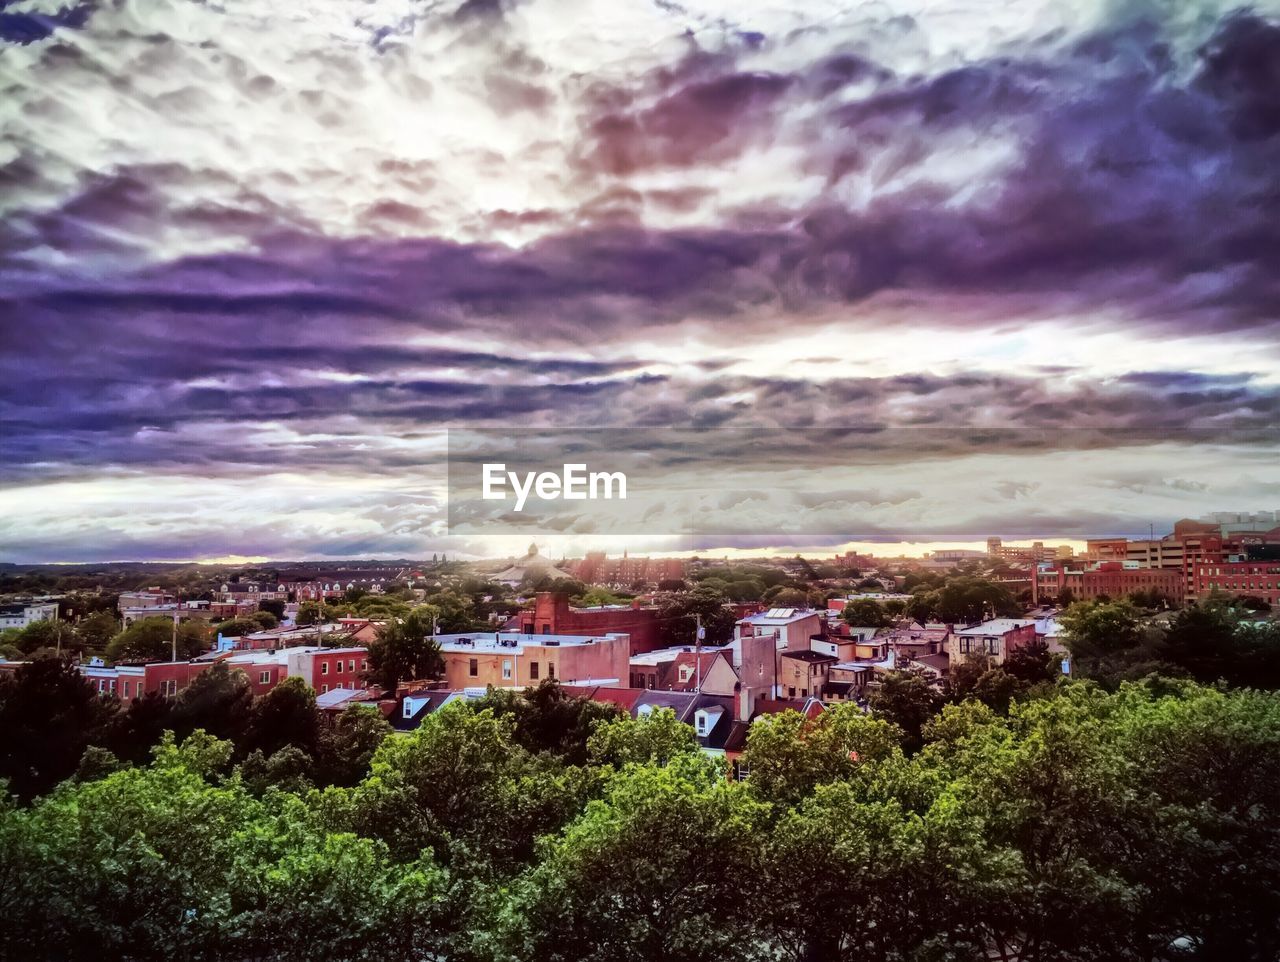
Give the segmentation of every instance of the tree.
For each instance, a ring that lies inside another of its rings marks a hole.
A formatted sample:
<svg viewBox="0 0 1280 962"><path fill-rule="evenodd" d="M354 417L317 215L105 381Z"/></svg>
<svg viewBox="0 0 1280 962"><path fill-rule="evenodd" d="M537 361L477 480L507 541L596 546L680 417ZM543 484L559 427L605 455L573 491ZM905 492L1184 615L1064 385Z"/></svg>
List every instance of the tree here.
<svg viewBox="0 0 1280 962"><path fill-rule="evenodd" d="M499 716L509 716L515 721L514 740L530 752L552 752L569 764L585 764L588 756L588 738L598 723L620 717L621 711L615 706L567 694L556 679L544 679L538 686L526 688L523 692L489 689L485 697L474 703L473 708L478 711L490 708Z"/></svg>
<svg viewBox="0 0 1280 962"><path fill-rule="evenodd" d="M1135 648L1144 640L1139 613L1132 603L1123 600L1103 602L1077 602L1061 614L1059 620L1067 631L1066 644L1072 655L1078 658L1095 658Z"/></svg>
<svg viewBox="0 0 1280 962"><path fill-rule="evenodd" d="M341 786L354 786L367 775L373 758L382 742L394 730L376 707L357 704L348 707L340 714L331 727L323 728L320 735L320 753L322 779L325 783Z"/></svg>
<svg viewBox="0 0 1280 962"><path fill-rule="evenodd" d="M243 670L229 668L225 662L216 662L196 676L177 697L170 720L174 731L180 740L200 729L217 738L241 744L252 718L253 698L251 685Z"/></svg>
<svg viewBox="0 0 1280 962"><path fill-rule="evenodd" d="M231 745L199 734L179 744L170 738L158 747L153 764L67 785L29 809L0 808L0 908L25 924L0 927L0 958L86 961L103 958L211 960L225 958L302 962L313 957L317 939L338 959L412 958L424 944L440 945L450 923L442 913L445 877L428 857L397 865L379 841L331 829L296 795L269 792L256 799L243 779L211 780L229 763Z"/></svg>
<svg viewBox="0 0 1280 962"><path fill-rule="evenodd" d="M105 649L110 640L117 632L117 620L107 611L98 611L81 619L75 626L75 634L81 646L93 651L101 651Z"/></svg>
<svg viewBox="0 0 1280 962"><path fill-rule="evenodd" d="M74 666L61 659L45 658L21 666L14 673L0 675L0 779L9 779L9 790L24 801L45 793L75 772L87 747L102 736L115 711L115 703L101 698Z"/></svg>
<svg viewBox="0 0 1280 962"><path fill-rule="evenodd" d="M287 747L297 749L313 759L318 751L320 726L315 693L300 677L287 677L261 697L254 699L242 747L243 751L258 751L268 757Z"/></svg>
<svg viewBox="0 0 1280 962"><path fill-rule="evenodd" d="M230 619L220 623L216 627L216 633L227 638L241 637L261 631L264 627L257 621L248 617Z"/></svg>
<svg viewBox="0 0 1280 962"><path fill-rule="evenodd" d="M851 627L870 627L875 628L886 627L892 624L892 620L882 605L872 599L862 599L854 598L846 605L841 614L842 619Z"/></svg>
<svg viewBox="0 0 1280 962"><path fill-rule="evenodd" d="M259 630L267 630L272 629L278 626L279 620L275 615L270 612L259 610L251 615L249 620L257 625Z"/></svg>
<svg viewBox="0 0 1280 962"><path fill-rule="evenodd" d="M693 643L695 628L699 616L705 633L704 644L719 645L728 641L733 635L735 620L733 612L728 606L724 594L715 588L700 585L685 593L669 596L661 600L659 607L659 632L664 644L670 646Z"/></svg>
<svg viewBox="0 0 1280 962"><path fill-rule="evenodd" d="M62 627L60 623L50 620L40 620L31 623L18 630L13 637L13 643L23 654L30 654L43 649L53 649L57 648ZM68 638L75 637L68 632Z"/></svg>
<svg viewBox="0 0 1280 962"><path fill-rule="evenodd" d="M131 701L128 708L115 714L105 735L104 745L116 756L126 763L141 764L149 758L155 745L159 743L164 732L173 728L174 700L153 691Z"/></svg>
<svg viewBox="0 0 1280 962"><path fill-rule="evenodd" d="M902 731L902 749L909 754L914 753L922 745L922 731L925 724L941 709L942 695L931 686L920 671L889 671L870 698L870 706L876 715L895 725Z"/></svg>
<svg viewBox="0 0 1280 962"><path fill-rule="evenodd" d="M589 589L576 600L577 605L584 607L615 605L622 603L622 599L604 587L595 586Z"/></svg>
<svg viewBox="0 0 1280 962"><path fill-rule="evenodd" d="M1175 615L1163 637L1160 652L1162 657L1200 682L1211 683L1221 680L1230 684L1272 689L1280 688L1280 630L1275 623L1256 625L1242 622L1239 610L1227 604L1206 603L1187 607Z"/></svg>
<svg viewBox="0 0 1280 962"><path fill-rule="evenodd" d="M902 732L889 722L869 717L857 705L846 703L824 711L812 720L795 710L762 717L750 726L745 756L753 793L757 798L782 806L799 804L821 785L854 778L862 766L898 754Z"/></svg>
<svg viewBox="0 0 1280 962"><path fill-rule="evenodd" d="M599 723L588 739L588 754L593 764L621 767L631 764L666 766L679 757L696 755L700 750L693 728L679 721L671 709L662 708L654 711L647 717L634 719L629 716L619 717Z"/></svg>
<svg viewBox="0 0 1280 962"><path fill-rule="evenodd" d="M536 962L571 959L587 962L722 962L751 958L757 941L757 922L750 886L759 868L759 848L764 810L739 783L729 782L707 761L692 756L664 768L643 766L626 769L611 781L606 799L595 803L559 837L549 840L543 860L516 885L510 905L500 918L498 938L506 956Z"/></svg>
<svg viewBox="0 0 1280 962"><path fill-rule="evenodd" d="M944 804L916 813L901 798L883 798L857 782L834 781L821 785L785 813L769 836L761 872L764 895L757 900L759 923L779 957L794 962L852 962L938 958L982 958L986 947L967 937L962 926L973 917L966 908L986 896L1005 895L996 883L1010 870L981 843L981 821L972 817L960 819ZM929 783L909 770L894 774L901 782L910 779L910 789L901 794L931 795ZM804 866L804 884L796 885L796 866ZM935 954L936 945L946 945L947 955Z"/></svg>
<svg viewBox="0 0 1280 962"><path fill-rule="evenodd" d="M286 606L286 601L279 599L264 599L259 601L258 606L259 613L271 613L278 621L283 620Z"/></svg>
<svg viewBox="0 0 1280 962"><path fill-rule="evenodd" d="M434 637L433 619L437 610L430 605L411 611L405 618L388 622L379 629L368 651L368 680L386 691L394 691L400 681L435 678L443 674L444 667L439 646Z"/></svg>
<svg viewBox="0 0 1280 962"><path fill-rule="evenodd" d="M473 630L477 627L474 612L474 602L469 598L451 590L434 593L426 597L426 611L433 610L437 625L437 630L443 633L453 633ZM425 610L420 608L414 611Z"/></svg>
<svg viewBox="0 0 1280 962"><path fill-rule="evenodd" d="M784 587L777 587L765 592L764 597L772 607L782 607L803 608L808 607L809 598L807 592L798 588Z"/></svg>
<svg viewBox="0 0 1280 962"><path fill-rule="evenodd" d="M1015 616L1021 613L1021 606L1001 584L974 575L964 574L951 577L940 587L917 587L907 607L908 613L917 621L939 621L951 624L971 624L993 617Z"/></svg>
<svg viewBox="0 0 1280 962"><path fill-rule="evenodd" d="M1059 659L1049 652L1048 644L1040 639L1032 643L1016 648L1005 657L1003 664L1004 671L1014 677L1031 684L1055 680L1059 675Z"/></svg>
<svg viewBox="0 0 1280 962"><path fill-rule="evenodd" d="M559 828L581 808L592 779L583 769L561 769L541 764L513 741L514 721L487 710L476 712L456 701L431 714L412 734L385 739L372 759L369 776L355 791L353 825L386 841L396 858L411 859L428 847L444 862L470 861L482 854L493 865L513 866L532 858L535 838Z"/></svg>
<svg viewBox="0 0 1280 962"><path fill-rule="evenodd" d="M325 622L325 606L323 602L313 601L305 601L300 603L294 618L295 626L304 627L319 624Z"/></svg>
<svg viewBox="0 0 1280 962"><path fill-rule="evenodd" d="M136 621L112 638L107 647L106 653L108 660L130 662L158 662L171 660L173 656L173 641L175 630L172 619L165 617L148 617ZM209 646L209 627L200 621L185 621L178 625L176 631L178 660L186 660L206 651Z"/></svg>

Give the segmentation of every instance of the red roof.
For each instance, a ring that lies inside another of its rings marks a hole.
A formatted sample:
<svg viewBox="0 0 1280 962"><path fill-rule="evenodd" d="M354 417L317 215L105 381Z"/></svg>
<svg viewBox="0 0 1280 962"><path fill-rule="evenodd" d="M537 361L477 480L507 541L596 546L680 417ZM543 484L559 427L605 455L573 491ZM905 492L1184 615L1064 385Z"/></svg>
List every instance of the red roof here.
<svg viewBox="0 0 1280 962"><path fill-rule="evenodd" d="M695 652L681 652L671 663L667 670L667 682L669 690L684 691L693 691L698 686L699 674L696 669ZM705 681L716 660L722 658L728 661L726 654L722 651L700 652L701 680ZM690 669L688 678L681 682L680 668L683 664Z"/></svg>
<svg viewBox="0 0 1280 962"><path fill-rule="evenodd" d="M645 689L597 686L564 686L564 691L574 696L588 698L594 701L615 705L629 713L640 696L644 694Z"/></svg>

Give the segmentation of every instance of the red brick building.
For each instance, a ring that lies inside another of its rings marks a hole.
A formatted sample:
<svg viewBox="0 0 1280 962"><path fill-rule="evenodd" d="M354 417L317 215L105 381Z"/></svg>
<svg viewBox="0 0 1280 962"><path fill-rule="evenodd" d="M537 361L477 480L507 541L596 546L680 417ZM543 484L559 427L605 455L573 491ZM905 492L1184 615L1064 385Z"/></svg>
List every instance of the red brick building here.
<svg viewBox="0 0 1280 962"><path fill-rule="evenodd" d="M637 601L625 606L606 606L587 608L577 608L570 606L568 595L552 592L539 592L533 607L522 610L518 616L520 634L576 635L602 635L610 633L627 633L630 637L631 654L638 654L660 648L658 608L651 606L643 606Z"/></svg>
<svg viewBox="0 0 1280 962"><path fill-rule="evenodd" d="M368 667L368 650L362 646L320 650L313 653L310 659L310 677L306 679L316 692L322 694L334 689L342 688L347 689L364 688L363 676Z"/></svg>
<svg viewBox="0 0 1280 962"><path fill-rule="evenodd" d="M1118 599L1134 593L1146 593L1157 592L1166 596L1175 604L1182 604L1186 595L1186 578L1181 570L1170 568L1147 568L1127 567L1119 561L1098 563L1088 568L1077 567L1069 563L1043 564L1038 566L1032 582L1033 602L1037 603L1058 598L1063 589L1068 589L1075 600L1091 600L1104 596Z"/></svg>
<svg viewBox="0 0 1280 962"><path fill-rule="evenodd" d="M625 551L621 558L610 559L602 552L589 552L582 560L575 563L570 571L583 583L626 587L638 584L657 584L663 581L683 580L687 571L687 562L681 559L665 558L629 557Z"/></svg>
<svg viewBox="0 0 1280 962"><path fill-rule="evenodd" d="M1193 570L1193 589L1197 598L1216 593L1238 597L1257 597L1272 605L1280 604L1280 559L1270 560L1203 561L1196 564Z"/></svg>

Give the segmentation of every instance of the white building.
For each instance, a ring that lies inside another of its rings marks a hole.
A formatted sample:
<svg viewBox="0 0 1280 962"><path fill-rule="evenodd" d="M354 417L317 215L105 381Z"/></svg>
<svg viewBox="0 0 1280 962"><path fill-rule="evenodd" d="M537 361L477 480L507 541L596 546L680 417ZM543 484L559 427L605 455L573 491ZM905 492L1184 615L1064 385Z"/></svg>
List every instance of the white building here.
<svg viewBox="0 0 1280 962"><path fill-rule="evenodd" d="M21 629L40 621L57 621L58 604L54 603L18 603L0 606L0 630L11 628Z"/></svg>

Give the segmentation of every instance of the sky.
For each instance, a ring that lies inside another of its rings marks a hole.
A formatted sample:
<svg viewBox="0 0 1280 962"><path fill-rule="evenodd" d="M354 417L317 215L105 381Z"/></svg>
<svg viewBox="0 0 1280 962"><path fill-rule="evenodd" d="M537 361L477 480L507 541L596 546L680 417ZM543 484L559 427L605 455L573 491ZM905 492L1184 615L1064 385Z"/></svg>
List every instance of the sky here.
<svg viewBox="0 0 1280 962"><path fill-rule="evenodd" d="M896 0L869 3L328 0L324 3L0 0L0 561L499 555L522 551L530 538L520 526L451 529L446 488L450 430L594 430L714 432L714 458L662 460L662 483L610 523L564 516L543 550L828 550L853 541L974 544L989 535L1056 540L1145 533L1214 510L1280 510L1280 3Z"/></svg>

